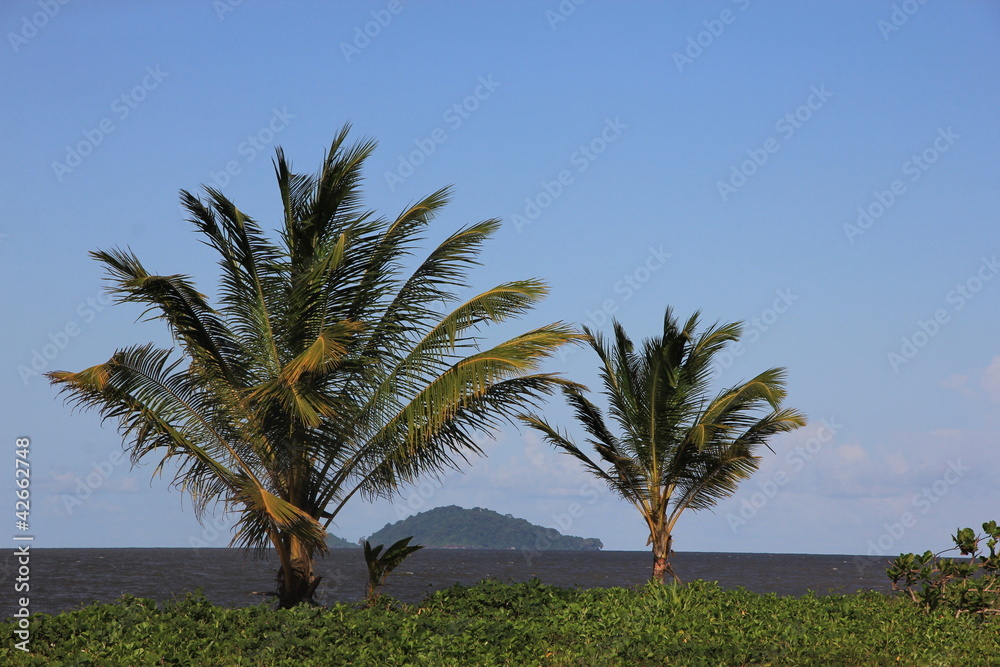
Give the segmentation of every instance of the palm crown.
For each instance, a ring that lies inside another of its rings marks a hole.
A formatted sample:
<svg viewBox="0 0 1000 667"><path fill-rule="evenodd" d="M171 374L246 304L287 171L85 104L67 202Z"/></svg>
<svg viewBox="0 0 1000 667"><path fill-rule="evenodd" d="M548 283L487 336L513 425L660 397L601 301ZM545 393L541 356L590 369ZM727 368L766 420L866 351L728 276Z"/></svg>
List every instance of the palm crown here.
<svg viewBox="0 0 1000 667"><path fill-rule="evenodd" d="M218 252L221 272L217 308L213 308L186 275L151 275L131 251L118 249L91 253L106 266L117 301L143 304L152 317L166 321L182 354L144 344L119 350L107 362L76 373L59 371L48 375L79 404L116 421L134 461L157 452L160 471L167 462L177 464L175 483L192 494L198 514L217 502L239 506L240 517L233 543L260 551L274 546L281 561L277 592L283 605L311 599L319 579L312 574L312 555L325 549L325 529L356 492L367 498L389 495L421 473L438 471L480 451L473 435L514 417L566 381L538 370L539 361L579 335L562 323L543 326L481 350L479 332L483 327L524 314L547 292L537 279L508 282L459 303L456 295L483 242L500 226L490 219L455 231L407 275L403 266L429 224L447 201L447 189L438 191L387 221L362 208L360 185L362 165L375 146L370 140L346 147L347 126L337 135L317 175L295 174L279 148L274 164L283 213L278 244L266 237L259 225L218 191L206 187L206 202L182 190L182 203L205 243Z"/></svg>
<svg viewBox="0 0 1000 667"><path fill-rule="evenodd" d="M805 425L805 418L795 410L780 408L786 394L784 369L772 368L747 381L713 395L709 392L714 358L728 343L739 339L741 329L738 323L714 326L697 335L698 312L681 327L667 308L662 336L649 339L637 350L621 325L615 321L613 343L584 327L601 362L600 372L610 413L622 433L616 436L606 423L600 409L588 400L579 386L565 386L564 392L598 457L597 462L584 453L567 434L558 431L537 415L524 416L523 421L541 432L548 442L579 459L592 474L605 481L610 489L637 507L646 522L654 554L654 578L661 581L665 572L673 574L669 564L673 529L682 511L708 508L729 495L759 467L758 449L772 435Z"/></svg>

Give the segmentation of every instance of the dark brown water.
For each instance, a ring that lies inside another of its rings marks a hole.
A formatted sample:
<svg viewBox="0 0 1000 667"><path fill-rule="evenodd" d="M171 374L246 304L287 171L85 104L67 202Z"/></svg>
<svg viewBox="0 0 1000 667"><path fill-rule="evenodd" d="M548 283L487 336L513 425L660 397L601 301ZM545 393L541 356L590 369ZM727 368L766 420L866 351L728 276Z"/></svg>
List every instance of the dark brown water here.
<svg viewBox="0 0 1000 667"><path fill-rule="evenodd" d="M270 599L252 593L273 591L276 560L255 561L232 549L33 549L31 553L28 595L31 613L57 613L97 601L112 602L124 593L163 601L201 587L212 603L233 606L259 604ZM472 584L490 576L503 581L523 581L536 577L544 583L568 587L627 587L642 584L651 574L651 558L648 552L515 551L424 549L412 555L389 578L385 592L405 602L418 602L429 593L457 583ZM861 589L889 591L885 558L858 556L708 553L676 553L673 567L682 580L707 579L729 588L742 586L755 592L785 595L848 593ZM318 573L323 576L321 602L358 601L363 595L367 571L360 549L334 550L317 564ZM8 556L0 567L0 584L3 618L13 614L16 598L26 594L14 592L17 563Z"/></svg>

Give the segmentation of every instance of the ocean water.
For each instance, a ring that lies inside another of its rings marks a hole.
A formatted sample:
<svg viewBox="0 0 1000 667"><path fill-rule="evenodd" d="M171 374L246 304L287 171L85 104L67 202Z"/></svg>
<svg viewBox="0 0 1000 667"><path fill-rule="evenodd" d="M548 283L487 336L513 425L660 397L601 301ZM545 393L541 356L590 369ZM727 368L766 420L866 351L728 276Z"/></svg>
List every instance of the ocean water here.
<svg viewBox="0 0 1000 667"><path fill-rule="evenodd" d="M277 558L259 561L234 549L146 548L113 549L31 549L29 606L32 613L57 613L95 602L112 602L125 593L165 601L200 588L214 604L233 606L260 604L271 599L258 594L274 590ZM384 592L406 602L417 603L432 592L458 583L468 585L489 577L505 581L525 581L537 576L544 583L567 587L627 587L641 585L649 578L652 564L649 552L619 551L527 551L427 549L412 554L389 578ZM823 555L755 554L678 552L671 561L681 580L707 579L729 588L742 586L755 592L788 595L850 593L859 590L890 591L885 557ZM334 550L318 561L316 570L324 578L320 590L320 602L352 602L363 598L367 570L361 549ZM0 565L0 588L3 592L1 613L6 618L15 612L15 599L25 593L14 593L17 563L9 556Z"/></svg>

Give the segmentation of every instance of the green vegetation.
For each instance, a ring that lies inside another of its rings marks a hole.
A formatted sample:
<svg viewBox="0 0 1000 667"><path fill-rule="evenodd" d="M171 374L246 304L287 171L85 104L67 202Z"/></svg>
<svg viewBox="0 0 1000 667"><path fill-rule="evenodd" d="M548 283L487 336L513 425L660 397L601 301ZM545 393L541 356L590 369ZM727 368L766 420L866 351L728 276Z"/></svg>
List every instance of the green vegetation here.
<svg viewBox="0 0 1000 667"><path fill-rule="evenodd" d="M662 336L648 339L638 351L618 321L613 322L614 344L608 344L601 335L583 327L601 362L601 375L611 414L623 435L617 437L608 427L600 410L584 396L579 386L566 386L563 390L604 466L597 464L569 438L537 415L522 416L522 421L540 431L549 443L580 460L588 471L605 482L612 491L638 508L647 526L653 557L653 580L662 583L667 573L679 582L670 565L674 527L686 509L694 511L712 507L718 500L732 495L740 484L758 469L757 451L775 434L791 431L806 424L803 414L780 406L786 396L784 368L771 368L749 380L711 395L709 386L714 369L713 358L731 342L738 342L742 329L739 323L712 326L697 335L699 313L692 314L681 330L669 307L665 313Z"/></svg>
<svg viewBox="0 0 1000 667"><path fill-rule="evenodd" d="M366 600L369 605L376 604L380 596L379 590L390 573L401 564L406 557L424 547L420 545L409 545L412 536L397 541L382 553L384 545L380 544L374 547L367 541L363 541L364 555L368 570L368 580L366 590Z"/></svg>
<svg viewBox="0 0 1000 667"><path fill-rule="evenodd" d="M604 546L599 539L565 536L553 529L534 525L523 519L482 508L465 509L453 505L429 510L385 526L367 539L374 543L390 543L409 535L424 546L435 547L532 550L544 545L547 550L599 550Z"/></svg>
<svg viewBox="0 0 1000 667"><path fill-rule="evenodd" d="M459 295L484 242L499 228L499 220L487 220L456 230L419 262L411 257L449 196L444 188L387 220L363 207L361 169L376 145L370 140L347 147L348 126L334 140L317 174L295 173L279 148L274 163L281 208L276 241L217 189L205 187L206 201L182 190L181 199L190 221L219 258L218 308L212 306L188 276L150 274L130 249L92 252L108 273L110 294L120 303L140 303L148 317L165 321L177 346L169 350L143 344L117 350L109 361L78 372L57 371L47 375L74 403L116 423L133 461L160 458L155 471L176 470L174 484L191 494L198 515L219 502L240 514L233 543L260 554L273 546L281 562L275 595L283 608L312 599L319 582L312 565L317 554L327 549L325 530L353 496L388 497L421 474L455 466L481 450L474 437L510 421L567 382L537 369L559 346L582 337L564 323L548 324L483 349L478 345L492 324L507 322L531 310L548 291L537 279L507 282L479 294Z"/></svg>
<svg viewBox="0 0 1000 667"><path fill-rule="evenodd" d="M920 556L911 553L903 554L893 562L887 572L895 590L905 591L913 601L919 603L928 611L935 611L942 608L952 610L957 615L968 612L995 616L1000 615L1000 552L997 548L1000 543L1000 527L995 520L982 523L983 534L977 536L972 528L960 528L952 538L956 547L936 555L929 551ZM944 553L957 550L969 559L961 561L951 558L941 558ZM987 539L988 556L981 551L980 541Z"/></svg>
<svg viewBox="0 0 1000 667"><path fill-rule="evenodd" d="M7 665L362 665L378 667L400 665L775 665L909 665L995 665L1000 651L1000 618L919 611L909 600L876 593L796 598L720 589L717 585L698 581L685 586L655 585L634 591L619 588L583 590L558 589L533 582L511 585L488 581L472 587L453 587L433 594L418 607L391 604L368 608L343 605L272 610L264 606L236 609L215 607L199 596L158 607L153 601L130 598L55 616L38 615L32 619L31 656L12 648L10 641L0 648L0 663ZM9 621L0 630L10 637Z"/></svg>
<svg viewBox="0 0 1000 667"><path fill-rule="evenodd" d="M360 548L360 545L355 543L350 542L343 538L332 534L327 534L326 544L328 549L359 548Z"/></svg>

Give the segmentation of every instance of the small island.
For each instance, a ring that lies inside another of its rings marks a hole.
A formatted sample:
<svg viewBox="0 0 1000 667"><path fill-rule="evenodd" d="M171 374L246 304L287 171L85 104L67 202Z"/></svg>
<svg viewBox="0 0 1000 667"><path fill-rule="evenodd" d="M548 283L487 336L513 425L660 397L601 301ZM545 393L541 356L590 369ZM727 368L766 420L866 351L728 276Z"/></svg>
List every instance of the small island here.
<svg viewBox="0 0 1000 667"><path fill-rule="evenodd" d="M359 548L360 544L353 543L341 537L332 534L328 534L326 540L326 544L329 549Z"/></svg>
<svg viewBox="0 0 1000 667"><path fill-rule="evenodd" d="M526 520L479 507L467 509L452 505L429 510L385 526L366 539L373 545L382 544L388 545L408 536L413 536L413 543L432 548L489 549L502 549L533 550L542 545L548 550L598 551L604 547L600 539L561 535L557 530L532 524Z"/></svg>

